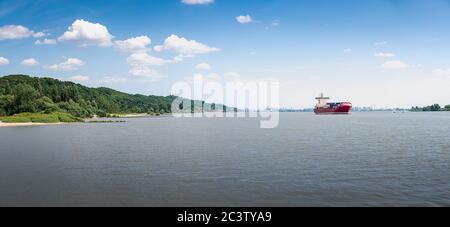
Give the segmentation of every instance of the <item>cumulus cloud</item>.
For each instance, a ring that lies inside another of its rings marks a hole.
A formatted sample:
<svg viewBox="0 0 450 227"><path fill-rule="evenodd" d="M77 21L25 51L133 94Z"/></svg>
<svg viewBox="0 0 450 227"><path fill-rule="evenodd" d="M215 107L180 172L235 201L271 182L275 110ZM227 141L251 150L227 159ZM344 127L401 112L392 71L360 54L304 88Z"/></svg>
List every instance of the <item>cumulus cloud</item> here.
<svg viewBox="0 0 450 227"><path fill-rule="evenodd" d="M1 27L0 28L0 40L13 39L18 39L27 38L33 35L34 33L33 31L23 26L19 25L6 25Z"/></svg>
<svg viewBox="0 0 450 227"><path fill-rule="evenodd" d="M434 74L440 76L450 76L450 68L448 69L437 69L433 71Z"/></svg>
<svg viewBox="0 0 450 227"><path fill-rule="evenodd" d="M70 77L71 82L72 81L79 82L85 82L90 80L90 77L88 76L78 75L76 76Z"/></svg>
<svg viewBox="0 0 450 227"><path fill-rule="evenodd" d="M253 21L252 17L249 15L242 15L238 16L234 19L236 19L238 23L245 24L252 23Z"/></svg>
<svg viewBox="0 0 450 227"><path fill-rule="evenodd" d="M115 48L120 51L125 52L129 52L133 53L126 59L130 67L129 72L131 76L143 78L146 80L155 81L159 79L163 78L158 71L152 67L159 66L175 62L171 60L167 60L153 56L149 55L147 52L149 51L148 47L151 43L151 39L145 36L133 38L123 41L115 42Z"/></svg>
<svg viewBox="0 0 450 227"><path fill-rule="evenodd" d="M69 71L78 70L79 68L80 67L85 65L87 63L77 58L68 58L66 61L61 63L48 66L45 66L46 69L56 71Z"/></svg>
<svg viewBox="0 0 450 227"><path fill-rule="evenodd" d="M151 39L147 36L138 36L140 37L136 37L121 41L115 41L114 44L116 50L123 52L145 52L149 51L149 47L148 47L151 43Z"/></svg>
<svg viewBox="0 0 450 227"><path fill-rule="evenodd" d="M201 63L197 65L196 68L196 69L201 70L210 70L211 68L211 66L209 64L205 63Z"/></svg>
<svg viewBox="0 0 450 227"><path fill-rule="evenodd" d="M44 40L37 40L35 41L35 45L54 45L58 42L57 41L56 39L49 39L45 38Z"/></svg>
<svg viewBox="0 0 450 227"><path fill-rule="evenodd" d="M162 78L164 78L159 74L160 73L151 67L157 66L161 66L167 64L172 63L173 61L160 58L152 56L146 53L133 53L127 60L127 61L130 66L129 74L133 76L140 77L145 77L146 79L155 80Z"/></svg>
<svg viewBox="0 0 450 227"><path fill-rule="evenodd" d="M410 65L401 61L389 61L385 62L382 66L382 68L387 69L405 69L410 68Z"/></svg>
<svg viewBox="0 0 450 227"><path fill-rule="evenodd" d="M21 65L28 66L36 66L40 64L38 61L33 58L29 58L24 60L23 60L21 64Z"/></svg>
<svg viewBox="0 0 450 227"><path fill-rule="evenodd" d="M3 57L0 57L0 66L3 65L8 65L10 63L8 59Z"/></svg>
<svg viewBox="0 0 450 227"><path fill-rule="evenodd" d="M107 47L113 45L112 41L113 37L109 32L106 26L98 23L93 23L80 19L74 22L63 35L58 38L58 41L63 42L72 42L77 44L82 47L89 46L94 46Z"/></svg>
<svg viewBox="0 0 450 227"><path fill-rule="evenodd" d="M205 54L213 52L220 51L220 49L218 48L210 47L195 40L189 40L183 37L180 37L176 35L172 35L166 39L163 45L155 46L154 49L155 51L160 52L165 50L168 51L172 51L181 55L190 55Z"/></svg>
<svg viewBox="0 0 450 227"><path fill-rule="evenodd" d="M391 58L396 56L395 54L391 53L385 53L381 52L379 53L375 53L374 55L375 57L384 58Z"/></svg>
<svg viewBox="0 0 450 227"><path fill-rule="evenodd" d="M214 0L182 0L182 3L190 5L198 5L209 4L214 3Z"/></svg>

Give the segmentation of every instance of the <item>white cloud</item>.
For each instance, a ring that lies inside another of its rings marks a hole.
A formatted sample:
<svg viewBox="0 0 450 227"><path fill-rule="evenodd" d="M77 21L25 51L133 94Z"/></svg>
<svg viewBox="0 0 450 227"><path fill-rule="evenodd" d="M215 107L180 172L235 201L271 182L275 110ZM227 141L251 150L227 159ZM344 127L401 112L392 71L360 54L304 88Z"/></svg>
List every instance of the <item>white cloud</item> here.
<svg viewBox="0 0 450 227"><path fill-rule="evenodd" d="M82 20L76 20L68 29L63 35L58 38L58 41L65 42L73 42L83 47L95 45L96 46L105 47L113 45L112 41L113 37L109 32L107 28L103 25L98 23L93 23L80 19Z"/></svg>
<svg viewBox="0 0 450 227"><path fill-rule="evenodd" d="M148 47L151 43L151 39L147 36L138 36L140 37L136 37L121 41L116 41L114 42L115 46L115 49L122 52L146 52L150 49Z"/></svg>
<svg viewBox="0 0 450 227"><path fill-rule="evenodd" d="M440 76L450 76L450 68L448 69L437 69L433 71L434 74Z"/></svg>
<svg viewBox="0 0 450 227"><path fill-rule="evenodd" d="M155 70L148 66L137 66L139 67L134 67L130 68L129 73L131 75L137 77L141 77L146 79L150 79L151 81L155 81L163 78L165 77L161 76L157 70Z"/></svg>
<svg viewBox="0 0 450 227"><path fill-rule="evenodd" d="M382 68L387 69L403 69L410 68L410 64L409 66L408 64L401 61L389 61L385 62L382 66Z"/></svg>
<svg viewBox="0 0 450 227"><path fill-rule="evenodd" d="M35 38L39 38L49 35L43 32L36 32L38 33L34 33L33 36Z"/></svg>
<svg viewBox="0 0 450 227"><path fill-rule="evenodd" d="M395 54L391 53L385 53L382 52L374 54L375 57L384 58L391 58L396 56Z"/></svg>
<svg viewBox="0 0 450 227"><path fill-rule="evenodd" d="M0 40L13 39L20 39L27 38L32 36L35 38L40 38L49 35L48 33L40 32L35 32L22 25L7 25L0 27Z"/></svg>
<svg viewBox="0 0 450 227"><path fill-rule="evenodd" d="M154 49L156 52L160 52L164 51L164 46L162 45L158 45L154 47Z"/></svg>
<svg viewBox="0 0 450 227"><path fill-rule="evenodd" d="M175 56L173 60L173 61L177 62L181 62L184 61L185 58L194 58L195 56L196 55L188 54L189 55L184 54L180 54L176 56Z"/></svg>
<svg viewBox="0 0 450 227"><path fill-rule="evenodd" d="M241 15L237 17L236 18L236 19L239 23L244 24L252 23L253 21L252 17L249 15Z"/></svg>
<svg viewBox="0 0 450 227"><path fill-rule="evenodd" d="M77 58L68 58L66 61L61 63L48 66L45 66L46 69L56 71L69 71L78 70L79 68L80 67L85 65L87 63Z"/></svg>
<svg viewBox="0 0 450 227"><path fill-rule="evenodd" d="M19 25L6 25L1 27L0 28L0 40L13 39L18 39L27 38L33 35L34 33L33 31L23 26Z"/></svg>
<svg viewBox="0 0 450 227"><path fill-rule="evenodd" d="M42 40L37 40L35 41L35 45L54 45L58 42L57 41L56 39L49 39L45 38L45 39L41 41Z"/></svg>
<svg viewBox="0 0 450 227"><path fill-rule="evenodd" d="M9 60L3 57L0 57L0 66L3 65L8 65L10 63Z"/></svg>
<svg viewBox="0 0 450 227"><path fill-rule="evenodd" d="M77 75L78 76L74 76L69 79L76 82L85 82L90 80L90 77L89 76Z"/></svg>
<svg viewBox="0 0 450 227"><path fill-rule="evenodd" d="M182 3L190 5L198 5L209 4L214 3L214 0L182 0Z"/></svg>
<svg viewBox="0 0 450 227"><path fill-rule="evenodd" d="M128 57L127 62L132 66L143 66L141 65L150 66L160 66L169 63L171 63L171 61L156 57L150 55L146 53L135 53Z"/></svg>
<svg viewBox="0 0 450 227"><path fill-rule="evenodd" d="M210 70L211 68L211 66L209 64L205 63L201 63L197 65L196 68L196 69L201 70Z"/></svg>
<svg viewBox="0 0 450 227"><path fill-rule="evenodd" d="M346 48L348 49L344 49L344 52L348 53L353 51L352 50L351 48Z"/></svg>
<svg viewBox="0 0 450 227"><path fill-rule="evenodd" d="M160 52L165 50L172 51L176 53L184 55L188 55L205 54L213 52L220 51L220 49L218 48L210 47L195 40L187 40L187 39L183 37L179 37L176 35L172 35L166 39L163 45L153 47L155 51Z"/></svg>
<svg viewBox="0 0 450 227"><path fill-rule="evenodd" d="M383 46L388 44L388 42L386 41L379 41L381 42L377 42L373 45L378 46Z"/></svg>
<svg viewBox="0 0 450 227"><path fill-rule="evenodd" d="M146 53L133 53L127 60L127 61L130 66L129 74L133 76L147 78L145 79L155 80L163 78L159 73L159 72L151 67L155 66L160 66L174 62L170 60L167 60L152 56Z"/></svg>
<svg viewBox="0 0 450 227"><path fill-rule="evenodd" d="M21 64L25 66L36 66L40 64L38 61L33 58L30 58L23 60Z"/></svg>

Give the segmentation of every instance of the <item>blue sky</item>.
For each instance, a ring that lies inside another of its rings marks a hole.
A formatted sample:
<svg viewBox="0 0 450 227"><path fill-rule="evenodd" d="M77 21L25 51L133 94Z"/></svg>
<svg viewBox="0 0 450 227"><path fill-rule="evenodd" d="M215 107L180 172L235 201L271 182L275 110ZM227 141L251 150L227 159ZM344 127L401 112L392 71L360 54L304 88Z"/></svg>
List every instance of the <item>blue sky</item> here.
<svg viewBox="0 0 450 227"><path fill-rule="evenodd" d="M311 107L317 94L323 92L337 100L349 100L358 106L395 107L408 107L413 105L450 104L450 1L446 0L219 0L189 5L179 0L70 1L58 0L38 1L14 0L0 0L0 75L20 73L69 80L90 86L105 86L131 93L169 95L172 84L178 81L183 81L197 73L220 79L233 75L245 80L276 79L281 83L281 106L294 108Z"/></svg>

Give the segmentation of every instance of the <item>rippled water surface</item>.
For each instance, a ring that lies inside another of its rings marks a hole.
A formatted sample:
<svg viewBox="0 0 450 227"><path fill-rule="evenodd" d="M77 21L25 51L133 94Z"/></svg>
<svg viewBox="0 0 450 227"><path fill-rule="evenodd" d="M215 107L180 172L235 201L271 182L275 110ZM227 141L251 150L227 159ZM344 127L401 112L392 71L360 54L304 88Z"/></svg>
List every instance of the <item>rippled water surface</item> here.
<svg viewBox="0 0 450 227"><path fill-rule="evenodd" d="M349 116L317 116L307 113L281 114L279 127L275 129L259 129L259 119L176 119L167 117L157 118L129 119L126 123L108 124L78 124L34 127L0 128L0 206L340 206L450 206L450 113L355 113Z"/></svg>

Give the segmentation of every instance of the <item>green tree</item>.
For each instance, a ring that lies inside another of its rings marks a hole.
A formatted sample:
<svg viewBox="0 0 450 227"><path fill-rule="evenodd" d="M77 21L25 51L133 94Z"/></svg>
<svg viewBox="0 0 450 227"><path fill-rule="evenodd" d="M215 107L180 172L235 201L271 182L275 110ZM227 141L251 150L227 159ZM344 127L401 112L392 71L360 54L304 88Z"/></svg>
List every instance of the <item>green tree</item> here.
<svg viewBox="0 0 450 227"><path fill-rule="evenodd" d="M49 113L56 112L60 111L59 110L59 109L49 97L44 96L34 101L33 104L37 110L37 111L41 111Z"/></svg>
<svg viewBox="0 0 450 227"><path fill-rule="evenodd" d="M435 104L430 107L430 111L434 111L433 112L437 111L441 111L441 106L439 104Z"/></svg>
<svg viewBox="0 0 450 227"><path fill-rule="evenodd" d="M10 83L9 85L9 81L6 81L5 84L5 92L4 90L5 94L6 95L10 95L12 91L11 88Z"/></svg>
<svg viewBox="0 0 450 227"><path fill-rule="evenodd" d="M10 111L11 106L14 100L14 97L10 95L1 95L0 98L0 116L7 116Z"/></svg>
<svg viewBox="0 0 450 227"><path fill-rule="evenodd" d="M445 111L450 111L450 105L446 105L444 108Z"/></svg>
<svg viewBox="0 0 450 227"><path fill-rule="evenodd" d="M30 112L34 113L38 110L36 106L34 105L34 101L40 97L40 95L38 91L29 85L27 84L21 84L17 86L17 87L13 92L14 99L13 102L13 106L14 104L13 110L15 113L26 112Z"/></svg>

